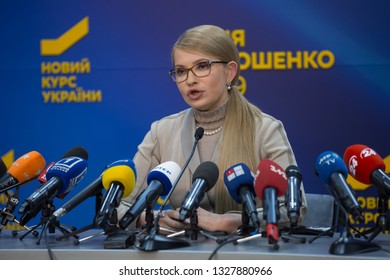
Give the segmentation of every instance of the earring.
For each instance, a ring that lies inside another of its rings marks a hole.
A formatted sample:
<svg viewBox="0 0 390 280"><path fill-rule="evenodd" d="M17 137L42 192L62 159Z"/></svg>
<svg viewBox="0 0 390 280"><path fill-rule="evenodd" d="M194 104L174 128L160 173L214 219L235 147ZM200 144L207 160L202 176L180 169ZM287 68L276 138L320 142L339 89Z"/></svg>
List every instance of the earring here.
<svg viewBox="0 0 390 280"><path fill-rule="evenodd" d="M227 85L227 90L230 91L232 87L231 84L231 82L228 82Z"/></svg>

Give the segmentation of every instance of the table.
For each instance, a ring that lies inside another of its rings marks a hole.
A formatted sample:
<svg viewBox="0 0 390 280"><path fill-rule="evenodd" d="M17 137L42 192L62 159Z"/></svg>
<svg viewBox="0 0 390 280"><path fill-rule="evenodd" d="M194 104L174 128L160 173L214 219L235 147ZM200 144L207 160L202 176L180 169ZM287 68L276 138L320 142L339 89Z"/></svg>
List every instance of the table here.
<svg viewBox="0 0 390 280"><path fill-rule="evenodd" d="M49 244L55 259L64 260L146 260L172 260L176 259L185 260L207 260L213 252L219 245L216 241L199 235L197 240L191 240L183 235L182 239L187 240L191 246L155 251L148 251L140 250L134 246L122 249L104 249L104 243L107 236L103 235L85 240L76 245L73 237L58 241L55 237L62 236L61 232L47 234L47 241L43 236L39 245L36 244L37 238L30 234L20 241L19 236L13 236L11 231L3 230L0 234L0 259L9 260L50 260L47 244ZM279 240L279 249L275 250L266 238L258 238L235 245L231 243L221 247L212 259L241 260L245 259L280 260L304 260L365 259L390 259L390 236L385 234L377 236L373 241L384 249L372 252L350 255L329 254L329 249L332 243L339 239L341 233L335 233L333 237L323 236L310 243L300 243L294 240L287 241ZM99 233L99 229L93 229L79 235L80 239ZM309 239L314 236L305 236Z"/></svg>

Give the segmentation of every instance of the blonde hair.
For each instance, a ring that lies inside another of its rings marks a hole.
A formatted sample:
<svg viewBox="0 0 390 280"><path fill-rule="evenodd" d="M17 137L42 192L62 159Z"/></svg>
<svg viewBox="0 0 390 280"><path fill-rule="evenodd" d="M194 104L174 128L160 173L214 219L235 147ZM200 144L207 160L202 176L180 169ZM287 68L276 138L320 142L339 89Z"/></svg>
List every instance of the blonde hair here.
<svg viewBox="0 0 390 280"><path fill-rule="evenodd" d="M224 213L234 210L240 210L241 208L230 196L225 187L224 182L224 172L230 167L238 163L244 163L254 172L258 164L255 157L256 149L255 145L256 117L261 121L261 110L249 102L238 90L236 86L238 82L239 74L239 68L237 74L231 82L232 87L229 93L230 97L227 106L226 116L224 121L223 138L221 148L220 157L218 165L219 169L219 178L215 187L216 194L215 209L215 213ZM197 51L214 57L223 61L235 61L239 67L240 63L238 50L231 39L222 28L212 25L202 25L187 30L177 41L174 45L172 51L172 62L174 66L174 52L176 49ZM239 126L240 131L236 130Z"/></svg>

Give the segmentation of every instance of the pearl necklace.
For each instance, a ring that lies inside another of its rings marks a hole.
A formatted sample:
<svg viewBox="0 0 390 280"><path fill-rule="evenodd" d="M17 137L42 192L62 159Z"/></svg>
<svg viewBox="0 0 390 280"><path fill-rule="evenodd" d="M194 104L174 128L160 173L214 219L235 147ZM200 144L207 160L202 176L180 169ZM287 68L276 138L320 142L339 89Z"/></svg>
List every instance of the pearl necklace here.
<svg viewBox="0 0 390 280"><path fill-rule="evenodd" d="M221 130L223 126L221 126L213 130L209 130L209 131L204 130L204 135L209 136L215 135L216 134L221 131ZM196 130L197 129L200 127L196 126Z"/></svg>

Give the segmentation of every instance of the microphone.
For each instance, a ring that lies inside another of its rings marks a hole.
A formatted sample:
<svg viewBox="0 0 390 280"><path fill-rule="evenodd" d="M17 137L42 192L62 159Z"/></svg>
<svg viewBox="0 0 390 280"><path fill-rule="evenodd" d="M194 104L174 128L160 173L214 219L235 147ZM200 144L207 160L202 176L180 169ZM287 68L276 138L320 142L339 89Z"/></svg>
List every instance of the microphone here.
<svg viewBox="0 0 390 280"><path fill-rule="evenodd" d="M341 158L338 154L332 151L326 151L319 155L317 159L316 166L316 172L320 178L327 186L331 186L330 191L335 198L340 202L344 212L351 214L358 222L363 222L363 218L361 212L361 208L354 195L351 188L346 181L348 174L347 168L345 164Z"/></svg>
<svg viewBox="0 0 390 280"><path fill-rule="evenodd" d="M148 174L147 181L148 187L139 195L134 203L127 211L121 219L119 223L120 227L123 229L127 228L142 212L142 211L148 207L152 208L159 196L166 196L170 191L181 169L179 165L173 161L169 161L161 164L157 166Z"/></svg>
<svg viewBox="0 0 390 280"><path fill-rule="evenodd" d="M4 162L2 158L0 158L0 178L4 175L6 174L8 168L7 167Z"/></svg>
<svg viewBox="0 0 390 280"><path fill-rule="evenodd" d="M286 172L288 183L286 198L287 214L290 220L292 226L296 226L298 222L298 219L300 215L300 209L302 202L302 195L300 187L302 180L302 175L298 167L294 165L291 165L286 168Z"/></svg>
<svg viewBox="0 0 390 280"><path fill-rule="evenodd" d="M258 229L260 226L260 222L258 216L255 199L254 184L254 175L251 171L248 166L243 163L239 163L231 167L225 171L224 176L224 182L227 189L229 193L233 200L240 204L243 204L245 210L253 225Z"/></svg>
<svg viewBox="0 0 390 280"><path fill-rule="evenodd" d="M50 221L54 223L56 221L59 219L88 198L97 194L103 189L102 179L101 175L86 187L80 192L73 197L58 209L56 210L50 218Z"/></svg>
<svg viewBox="0 0 390 280"><path fill-rule="evenodd" d="M200 164L196 170L195 170L192 182L192 187L186 195L179 211L179 220L182 221L192 216L194 210L198 208L200 203L204 196L205 192L207 192L214 186L217 181L219 175L219 171L217 165L211 161L207 161Z"/></svg>
<svg viewBox="0 0 390 280"><path fill-rule="evenodd" d="M0 193L2 193L14 187L14 186L26 183L36 178L39 174L45 167L46 163L42 155L36 151L32 151L27 153L20 157L13 163L5 174L0 180Z"/></svg>
<svg viewBox="0 0 390 280"><path fill-rule="evenodd" d="M380 191L390 197L390 179L389 175L385 173L386 167L384 162L382 158L372 149L367 146L359 144L355 144L348 147L345 152L343 158L344 162L348 167L349 174L354 178L362 183L367 184L372 184L376 186Z"/></svg>
<svg viewBox="0 0 390 280"><path fill-rule="evenodd" d="M270 244L276 244L279 238L279 230L277 225L280 218L279 205L278 197L286 194L288 184L286 175L283 169L279 165L272 161L266 158L261 160L258 166L254 184L255 186L255 193L263 202L263 217L266 221L266 231L269 243Z"/></svg>
<svg viewBox="0 0 390 280"><path fill-rule="evenodd" d="M181 240L177 240L174 238L170 238L158 234L159 220L162 216L162 212L168 201L172 193L176 187L179 181L185 170L188 166L190 161L192 158L199 140L203 137L204 133L204 129L202 127L198 127L195 132L194 136L195 140L190 154L182 168L170 191L169 191L159 209L158 214L154 222L153 227L151 227L148 234L144 238L140 238L136 248L147 251L153 251L163 249L169 249L181 247L189 246L189 243Z"/></svg>
<svg viewBox="0 0 390 280"><path fill-rule="evenodd" d="M73 189L84 177L87 170L87 160L78 156L85 156L87 151L80 147L75 147L65 154L66 155L74 154L72 156L66 157L55 163L46 173L47 182L43 184L28 197L19 208L18 212L23 215L19 223L23 226L23 225L37 214L43 203L52 201L55 196L63 197Z"/></svg>
<svg viewBox="0 0 390 280"><path fill-rule="evenodd" d="M102 180L103 187L107 190L103 198L103 201L100 209L97 213L95 219L95 224L103 228L111 218L116 216L113 215L116 208L119 204L122 198L126 197L131 194L134 188L136 181L136 171L134 161L126 159L124 160L119 160L115 162L108 166L106 170L103 172L101 180Z"/></svg>

